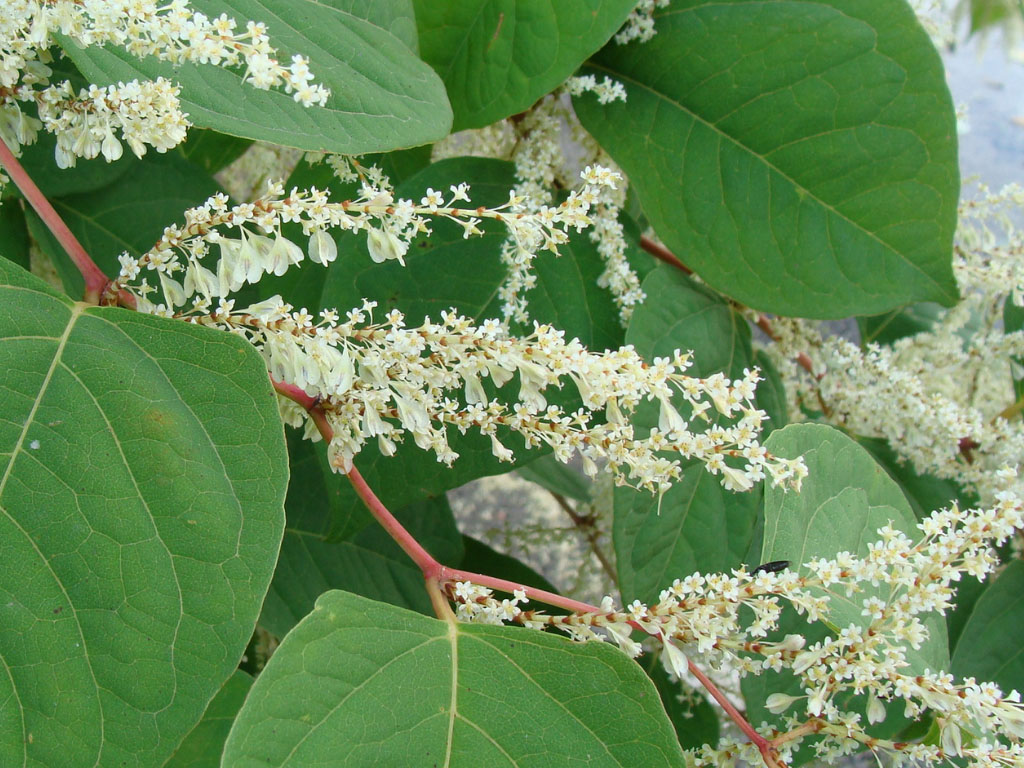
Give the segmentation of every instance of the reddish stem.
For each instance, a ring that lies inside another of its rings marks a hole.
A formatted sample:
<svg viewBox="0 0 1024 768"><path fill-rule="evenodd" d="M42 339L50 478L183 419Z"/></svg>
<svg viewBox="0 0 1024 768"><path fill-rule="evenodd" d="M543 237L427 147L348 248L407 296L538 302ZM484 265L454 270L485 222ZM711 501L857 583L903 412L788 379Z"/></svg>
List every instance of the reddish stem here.
<svg viewBox="0 0 1024 768"><path fill-rule="evenodd" d="M4 141L0 140L0 163L50 231L60 243L82 275L85 282L84 300L94 304L98 303L109 280L97 266L63 221L49 202L17 160L13 153Z"/></svg>
<svg viewBox="0 0 1024 768"><path fill-rule="evenodd" d="M427 579L438 580L443 568L437 560L433 558L390 512L368 485L354 466L346 474L358 494L374 517L403 550L416 564Z"/></svg>
<svg viewBox="0 0 1024 768"><path fill-rule="evenodd" d="M679 269L688 275L694 272L688 267L674 254L664 246L658 243L646 236L641 236L640 243L641 248L659 260Z"/></svg>
<svg viewBox="0 0 1024 768"><path fill-rule="evenodd" d="M709 692L748 738L758 749L767 766L774 768L778 767L777 753L770 741L756 731L743 715L721 691L693 662L688 660L688 667L691 672Z"/></svg>
<svg viewBox="0 0 1024 768"><path fill-rule="evenodd" d="M437 577L442 581L467 581L511 594L518 590L522 590L531 599L578 613L602 613L599 607L526 585L482 574L442 566Z"/></svg>

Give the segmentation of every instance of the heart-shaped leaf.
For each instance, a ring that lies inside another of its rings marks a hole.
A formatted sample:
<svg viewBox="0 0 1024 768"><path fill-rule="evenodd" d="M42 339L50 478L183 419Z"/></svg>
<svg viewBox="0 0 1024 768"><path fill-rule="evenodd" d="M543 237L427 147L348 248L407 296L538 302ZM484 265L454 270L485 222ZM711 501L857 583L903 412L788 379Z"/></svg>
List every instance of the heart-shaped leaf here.
<svg viewBox="0 0 1024 768"><path fill-rule="evenodd" d="M6 671L0 680L0 764L7 766L162 766L235 668L253 630L276 560L284 522L283 505L287 476L283 430L263 361L247 343L229 334L115 308L100 308L70 301L18 267L0 259L0 545L0 656Z"/></svg>
<svg viewBox="0 0 1024 768"><path fill-rule="evenodd" d="M618 79L627 89L629 101L601 106L589 93L573 101L581 121L630 177L647 217L663 242L713 287L747 305L767 312L804 317L844 317L854 314L876 314L913 301L930 300L950 305L958 296L951 266L959 187L954 113L940 58L907 3L854 0L797 0L790 2L679 0L655 17L656 36L650 42L607 46L583 71Z"/></svg>
<svg viewBox="0 0 1024 768"><path fill-rule="evenodd" d="M334 766L383 765L547 768L573 761L592 766L683 766L683 755L652 683L639 666L615 648L604 643L580 643L532 630L441 621L343 592L327 592L317 602L315 610L286 637L254 685L226 743L223 764L235 768L305 766L329 756Z"/></svg>

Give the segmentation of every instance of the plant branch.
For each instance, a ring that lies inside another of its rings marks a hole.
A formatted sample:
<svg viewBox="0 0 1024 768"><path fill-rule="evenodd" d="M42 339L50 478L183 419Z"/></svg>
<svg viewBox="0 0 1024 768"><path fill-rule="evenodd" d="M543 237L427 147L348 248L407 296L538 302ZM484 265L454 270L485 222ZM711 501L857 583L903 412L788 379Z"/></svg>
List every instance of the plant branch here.
<svg viewBox="0 0 1024 768"><path fill-rule="evenodd" d="M743 715L710 679L692 661L687 660L689 670L701 683L760 752L765 763L768 768L780 768L778 753L770 741L756 731Z"/></svg>
<svg viewBox="0 0 1024 768"><path fill-rule="evenodd" d="M23 195L67 253L84 278L85 284L84 300L89 303L98 304L109 281L68 228L56 211L21 165L5 142L0 139L0 163Z"/></svg>
<svg viewBox="0 0 1024 768"><path fill-rule="evenodd" d="M511 594L521 590L530 599L577 613L602 614L599 607L527 585L481 574L443 566L425 550L384 505L354 466L346 473L355 490L374 517L423 572L431 601L439 618L449 619L451 612L450 607L440 588L447 582L465 581ZM692 661L687 661L690 671L710 693L742 731L759 750L768 768L781 768L777 753L771 743L757 732L739 711ZM293 385L271 379L275 390L305 408L313 419L324 440L329 442L334 435L319 401ZM645 631L639 623L630 622L635 629Z"/></svg>
<svg viewBox="0 0 1024 768"><path fill-rule="evenodd" d="M640 245L642 249L646 251L657 259L679 269L688 275L693 274L693 270L686 266L679 258L663 245L646 236L642 236L640 240Z"/></svg>
<svg viewBox="0 0 1024 768"><path fill-rule="evenodd" d="M523 584L481 574L442 566L439 575L439 579L446 582L465 581L512 594L517 590L524 591L529 599L558 607L575 613L601 613L600 608L586 603L569 598L544 590Z"/></svg>

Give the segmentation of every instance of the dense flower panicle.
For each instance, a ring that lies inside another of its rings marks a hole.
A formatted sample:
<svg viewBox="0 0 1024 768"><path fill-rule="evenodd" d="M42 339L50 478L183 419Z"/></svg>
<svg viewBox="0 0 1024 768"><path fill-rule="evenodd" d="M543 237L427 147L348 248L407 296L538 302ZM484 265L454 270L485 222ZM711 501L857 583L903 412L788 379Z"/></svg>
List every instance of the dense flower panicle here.
<svg viewBox="0 0 1024 768"><path fill-rule="evenodd" d="M461 132L436 145L432 156L435 161L450 156L474 155L510 160L514 163L517 182L514 191L529 211L538 212L554 203L556 189L573 188L580 165L601 166L617 171L614 162L584 130L569 105L568 96L593 92L602 104L626 99L622 84L606 78L600 83L592 76L570 78L563 88L544 98L521 115L478 130ZM588 234L606 265L597 284L609 290L619 310L622 325L627 325L635 306L645 299L638 276L626 256L628 248L619 218L620 211L625 202L626 188L617 178L615 186L601 186L589 214L593 224ZM512 237L503 245L501 257L509 272L499 291L504 324L529 324L529 291L536 285L536 276L532 270L535 253L523 249ZM583 156L571 163L567 158L579 155ZM571 143L573 151L566 151L566 141Z"/></svg>
<svg viewBox="0 0 1024 768"><path fill-rule="evenodd" d="M519 139L513 146L511 157L515 165L517 181L515 193L537 209L552 202L555 188L567 186L572 173L562 146L565 125L575 146L583 148L586 160L601 167L616 168L611 159L586 133L562 97L556 94L542 100L512 125ZM627 324L635 306L645 299L638 277L626 257L627 246L619 216L626 194L625 186L619 183L600 188L591 213L594 225L589 234L605 264L605 269L598 279L598 285L609 290L619 309L623 325ZM529 322L528 291L534 286L536 278L532 271L532 256L515 247L515 243L507 243L502 256L510 272L500 291L504 321ZM577 78L567 84L568 93L576 94L591 90L596 92L600 101L625 100L625 91L620 84L607 80L599 87L591 76L587 78Z"/></svg>
<svg viewBox="0 0 1024 768"><path fill-rule="evenodd" d="M623 45L633 41L646 42L653 38L656 33L653 15L658 8L667 8L671 0L640 0L627 18L622 28L614 38L616 43Z"/></svg>
<svg viewBox="0 0 1024 768"><path fill-rule="evenodd" d="M1012 379L1021 375L1015 360L1024 357L1024 331L1005 329L1003 315L1005 303L1024 304L1024 235L1013 222L1024 209L1024 191L1012 184L995 195L982 186L976 194L966 195L960 207L960 221L955 242L953 268L963 298L955 307L937 312L928 329L883 345L867 342L862 348L841 337L825 335L809 321L780 318L771 320L776 342L767 349L786 381L792 417L803 418L803 406L823 411L826 418L861 435L885 437L901 458L911 461L918 472L954 480L977 492L986 503L993 498L995 471L1003 465L1016 463L1024 453L1024 432L1020 426ZM810 372L795 362L801 353L813 368Z"/></svg>
<svg viewBox="0 0 1024 768"><path fill-rule="evenodd" d="M889 754L897 765L923 759L934 763L946 757L962 757L975 766L1019 765L1024 753L1024 709L1017 691L1003 692L996 685L968 678L957 683L947 672L912 669L907 650L920 648L929 636L921 617L930 612L943 613L951 607L956 585L964 575L983 578L999 564L993 549L1024 528L1024 501L1011 490L1001 490L993 507L965 510L954 507L934 512L918 525L921 537L916 543L903 532L886 525L864 555L841 552L832 558L815 558L789 571L695 574L676 580L650 607L637 601L620 610L607 597L597 612L560 616L522 609L506 610L484 589L465 584L451 595L458 604L470 593L477 605L458 614L469 621L512 621L534 628L552 626L579 640L610 639L633 657L642 650L631 634L635 628L662 640L661 662L673 676L685 678L690 657L717 666L730 662L742 675L789 669L799 677L802 695L777 694L767 697L767 707L776 714L789 713L788 730L762 729L780 748L784 757L808 734L824 737L814 748L827 760L868 747ZM837 635L809 645L800 634L774 639L784 600L812 620L829 619L834 597L861 601L863 622L846 625ZM908 718L929 711L936 716L942 738L939 745L899 743L870 736L867 729L885 718L884 701L901 701ZM754 765L761 761L752 745L739 742L704 748L697 757L700 765L719 765L738 754ZM867 724L859 714L841 710L840 693L867 694ZM1017 472L1008 470L997 473L1004 489L1014 486Z"/></svg>
<svg viewBox="0 0 1024 768"><path fill-rule="evenodd" d="M248 21L243 32L225 13L214 19L191 9L186 0L172 0L165 5L147 0L7 0L0 15L0 137L15 149L34 141L41 127L58 137L57 162L62 167L72 166L78 157L92 158L102 153L109 162L123 154L118 132L136 155L143 155L147 144L162 152L183 140L188 123L177 98L178 89L162 78L153 83L135 81L104 86L95 85L75 93L67 81L50 84L49 51L58 33L80 46L113 44L138 57L152 56L177 64L186 62L226 67L245 66L244 80L260 90L281 87L303 106L325 105L330 91L314 82L306 59L295 54L287 65L280 62L262 23ZM24 104L34 104L39 118L23 113Z"/></svg>
<svg viewBox="0 0 1024 768"><path fill-rule="evenodd" d="M458 222L471 237L484 217L502 220L518 241L551 248L564 241L568 227L586 227L595 189L614 183L614 174L602 168L586 168L583 189L558 206L534 214L518 211L516 195L498 209L459 209L454 203L469 200L467 185L454 185L446 196L428 188L418 206L408 200L395 200L389 191L365 186L359 200L332 204L324 191L284 194L278 184L257 202L230 207L222 194L187 213L183 227L169 227L157 245L139 259L121 255L122 272L109 291L132 291L140 310L223 328L246 337L264 354L273 377L319 397L333 432L329 455L336 469L344 472L369 440L390 456L405 435L449 465L458 457L448 443L448 429L476 430L489 437L495 457L511 461L514 452L499 439L499 429L521 434L527 447L549 446L561 462L579 454L589 475L607 462L619 482L662 492L680 475L680 459L700 459L731 490L744 491L768 475L774 482L797 487L807 471L801 461L771 457L757 441L765 414L753 404L756 370L733 382L720 374L704 379L687 376L689 357L680 353L647 363L630 347L596 354L547 325L537 325L526 338L510 338L499 321L488 320L478 326L450 311L410 329L398 310L374 323L372 301L341 315L326 309L317 319L276 296L248 307L236 307L231 294L268 273L280 275L305 259L327 265L338 255L329 227L368 232L368 250L373 261L402 260L412 235L427 229L428 217L439 216ZM643 400L660 403L660 421L647 435L637 434L627 417ZM548 402L548 392L572 382L584 405L570 413ZM283 222L298 222L309 239L305 251L280 233ZM517 395L499 400L486 393L485 382L500 390L516 377ZM211 244L221 255L215 266L208 259ZM733 421L717 425L713 412Z"/></svg>

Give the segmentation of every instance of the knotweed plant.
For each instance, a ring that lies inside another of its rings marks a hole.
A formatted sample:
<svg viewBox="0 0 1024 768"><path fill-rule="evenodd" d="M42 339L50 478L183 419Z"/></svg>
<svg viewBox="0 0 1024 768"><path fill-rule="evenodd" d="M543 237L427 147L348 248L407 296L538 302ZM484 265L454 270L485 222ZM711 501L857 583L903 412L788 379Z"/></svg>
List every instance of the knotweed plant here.
<svg viewBox="0 0 1024 768"><path fill-rule="evenodd" d="M1024 297L1019 188L959 190L953 109L930 34L904 2L704 5L683 0L572 2L355 4L348 11L300 0L235 2L9 2L0 16L0 158L6 177L0 217L0 591L0 763L6 766L506 765L781 766L869 751L892 764L1024 765L1024 714L1015 631L1024 624L1020 554ZM536 527L495 492L473 516L502 523L521 555L588 550L596 566L570 561L546 576L461 531L444 494L468 482L512 471L550 497L560 523ZM273 156L252 199L232 199L218 184ZM833 335L817 321L857 317L859 334ZM604 581L597 605L570 589Z"/></svg>

